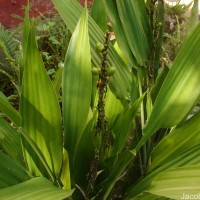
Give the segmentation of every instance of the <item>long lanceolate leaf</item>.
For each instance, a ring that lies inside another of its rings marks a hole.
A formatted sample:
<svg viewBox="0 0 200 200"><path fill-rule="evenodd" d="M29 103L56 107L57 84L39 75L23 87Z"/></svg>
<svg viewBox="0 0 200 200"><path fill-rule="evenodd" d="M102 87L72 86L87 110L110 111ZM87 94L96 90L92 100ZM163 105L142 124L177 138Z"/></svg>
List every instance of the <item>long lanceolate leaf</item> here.
<svg viewBox="0 0 200 200"><path fill-rule="evenodd" d="M72 36L68 49L65 60L63 75L63 110L65 138L65 146L69 152L69 157L72 158L78 143L85 127L89 111L91 98L92 85L91 62L90 50L88 30L87 13L86 7L83 13Z"/></svg>
<svg viewBox="0 0 200 200"><path fill-rule="evenodd" d="M124 99L129 99L131 89L132 79L131 74L128 68L111 44L109 46L108 61L110 66L112 66L116 67L116 71L115 73L111 78L109 82L110 89L111 89L117 98ZM78 2L73 0L52 0L56 8L67 25L71 32L73 32L82 12L82 9ZM90 16L89 17L89 31L91 50L92 57L92 61L96 66L100 66L101 62L101 56L96 50L96 42L100 42L104 43L104 34L98 26Z"/></svg>
<svg viewBox="0 0 200 200"><path fill-rule="evenodd" d="M46 72L43 64L42 59L37 48L35 37L34 28L33 26L29 31L26 58L24 67L23 80L20 108L22 119L22 125L23 129L34 142L36 143L43 154L49 166L53 172L58 176L61 168L62 156L62 142L61 115L59 105L55 91L49 78ZM37 169L34 164L31 158L27 152L26 157L28 166L33 174L37 173Z"/></svg>
<svg viewBox="0 0 200 200"><path fill-rule="evenodd" d="M152 135L160 128L172 127L176 125L182 121L187 115L191 109L192 109L199 99L200 93L200 86L199 82L200 78L200 47L200 23L193 32L192 32L183 45L176 58L174 64L170 70L159 92L154 104L152 112L146 126L144 130L144 135L140 143L138 144L137 149Z"/></svg>

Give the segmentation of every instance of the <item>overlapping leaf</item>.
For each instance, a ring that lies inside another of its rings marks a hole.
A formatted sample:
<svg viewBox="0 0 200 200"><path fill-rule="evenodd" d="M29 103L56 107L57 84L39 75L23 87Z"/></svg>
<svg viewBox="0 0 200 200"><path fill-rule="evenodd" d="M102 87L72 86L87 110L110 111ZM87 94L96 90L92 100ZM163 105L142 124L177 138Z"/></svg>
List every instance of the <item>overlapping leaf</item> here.
<svg viewBox="0 0 200 200"><path fill-rule="evenodd" d="M129 99L129 97L131 89L132 79L131 74L127 66L126 65L112 46L110 43L109 48L108 60L109 66L113 66L116 67L116 71L112 78L110 80L109 84L110 88L113 92L117 98L124 99ZM73 32L83 10L77 1L71 0L52 0L56 8L65 22L70 31ZM95 66L99 66L101 62L101 56L96 50L96 43L99 42L104 43L104 34L98 26L90 16L89 17L89 31L91 50L92 58L92 62L93 62Z"/></svg>
<svg viewBox="0 0 200 200"><path fill-rule="evenodd" d="M171 169L157 175L153 181L148 191L154 194L161 196L167 197L171 199L186 199L192 197L198 197L200 189L200 171L199 169L200 165L195 165L193 166L189 166Z"/></svg>
<svg viewBox="0 0 200 200"><path fill-rule="evenodd" d="M150 173L140 181L129 188L127 192L127 200L130 198L134 197L147 190L149 187L153 179L159 174L167 170L179 167L190 166L195 165L199 165L200 163L200 157L198 156L200 152L200 145L197 145L184 152L177 157L173 159L172 159L161 166Z"/></svg>
<svg viewBox="0 0 200 200"><path fill-rule="evenodd" d="M110 18L111 19L114 31L117 41L120 47L128 58L129 58L129 62L134 63L136 62L135 58L130 49L128 42L127 42L125 34L123 30L122 23L120 19L118 11L117 6L116 0L111 0L109 1L105 1L107 8L108 13Z"/></svg>
<svg viewBox="0 0 200 200"><path fill-rule="evenodd" d="M137 149L152 135L160 128L165 128L174 126L181 122L186 117L190 110L194 107L198 100L200 95L200 86L199 82L200 78L200 47L200 23L188 38L187 38L178 54L172 67L167 75L165 80L161 88L155 101L151 115L144 130L144 135L140 143L138 144Z"/></svg>
<svg viewBox="0 0 200 200"><path fill-rule="evenodd" d="M133 1L135 0L127 1L116 0L116 2L118 14L120 21L115 24L117 26L121 24L122 29L123 27L123 32L122 37L124 35L127 42L124 46L128 45L133 55L136 59L138 64L141 66L145 66L145 64L148 58L150 49L150 43L151 35L148 22L149 22L147 14L145 2L143 0L139 1ZM120 27L116 29L119 31ZM118 19L115 20L119 21Z"/></svg>
<svg viewBox="0 0 200 200"><path fill-rule="evenodd" d="M120 119L116 122L117 124L114 129L116 135L115 136L115 142L113 146L113 153L119 153L123 150L125 146L125 142L127 141L128 137L130 134L130 130L132 126L133 120L136 115L139 108L145 96L145 94L144 94L137 100L135 102L126 112L122 118L118 118ZM120 128L119 126L120 124Z"/></svg>
<svg viewBox="0 0 200 200"><path fill-rule="evenodd" d="M174 158L183 152L198 144L200 144L200 113L198 113L188 121L182 126L172 130L170 134L165 137L156 147L153 151L152 154L152 162L150 166L149 170L152 170L161 165L168 162L170 160Z"/></svg>

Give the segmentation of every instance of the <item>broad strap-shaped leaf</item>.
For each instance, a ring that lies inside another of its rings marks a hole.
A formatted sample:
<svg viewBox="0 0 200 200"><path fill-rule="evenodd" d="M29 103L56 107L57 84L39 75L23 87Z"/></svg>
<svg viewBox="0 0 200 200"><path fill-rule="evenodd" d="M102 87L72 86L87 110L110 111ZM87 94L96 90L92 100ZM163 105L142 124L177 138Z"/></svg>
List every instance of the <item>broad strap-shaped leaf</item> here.
<svg viewBox="0 0 200 200"><path fill-rule="evenodd" d="M189 166L171 169L157 175L153 181L148 191L152 193L153 194L162 196L167 197L173 199L194 199L189 197L195 197L195 198L199 196L200 186L200 165L195 165L193 166Z"/></svg>
<svg viewBox="0 0 200 200"><path fill-rule="evenodd" d="M21 127L21 117L19 113L20 112L17 112L13 106L9 103L5 95L1 92L0 93L0 111L4 113L15 125L19 127L20 125Z"/></svg>
<svg viewBox="0 0 200 200"><path fill-rule="evenodd" d="M30 179L31 177L31 176L28 171L20 165L17 161L18 160L14 160L10 157L4 153L0 151L0 188L3 188L17 184ZM1 195L0 194L2 200L3 199Z"/></svg>
<svg viewBox="0 0 200 200"><path fill-rule="evenodd" d="M48 200L62 200L72 195L73 191L74 190L63 190L53 185L54 184L46 179L47 178L42 177L38 177L10 187L8 187L0 190L0 195L2 200L39 200L43 199Z"/></svg>
<svg viewBox="0 0 200 200"><path fill-rule="evenodd" d="M149 170L150 171L166 163L170 160L174 158L183 152L198 144L200 144L200 112L197 114L180 127L178 127L172 130L169 135L168 135L164 138L158 144L153 151L151 155L152 161Z"/></svg>
<svg viewBox="0 0 200 200"><path fill-rule="evenodd" d="M64 144L69 154L70 159L73 158L75 150L80 139L86 124L88 116L90 105L92 89L91 59L90 52L90 48L88 30L88 16L86 7L79 21L70 41L67 52L64 65L63 78L63 88L62 92L63 108L64 128L65 138Z"/></svg>
<svg viewBox="0 0 200 200"><path fill-rule="evenodd" d="M20 135L18 131L17 131L5 120L0 116L0 134L2 135L2 139L0 141L0 145L4 151L5 152L13 159L17 162L23 166L25 165L24 160L22 148Z"/></svg>
<svg viewBox="0 0 200 200"><path fill-rule="evenodd" d="M184 152L177 157L167 162L163 165L153 171L148 174L136 184L135 184L129 188L127 192L127 196L130 198L134 197L147 190L155 176L167 170L179 167L190 166L195 165L199 165L200 163L200 159L199 155L200 151L200 145L197 145Z"/></svg>
<svg viewBox="0 0 200 200"><path fill-rule="evenodd" d="M117 28L118 31L122 26L123 32L122 36L125 36L127 43L123 45L128 45L133 55L136 59L138 64L141 66L145 66L145 64L148 59L150 47L151 35L149 25L149 19L147 14L146 7L144 0L138 1L133 0L127 1L116 0L117 9L120 20L116 19L118 21L113 25L118 26L118 23L120 27ZM117 35L120 37L120 34ZM115 17L117 16L116 14Z"/></svg>
<svg viewBox="0 0 200 200"><path fill-rule="evenodd" d="M26 57L24 68L23 79L22 91L20 105L20 110L22 118L22 125L23 129L28 135L37 145L43 154L49 166L53 172L58 176L60 172L62 161L62 137L61 114L60 109L56 93L51 82L47 74L40 54L37 48L36 40L35 38L34 27L32 26L29 32L27 48ZM26 153L26 159L31 173L36 174L37 170L30 156Z"/></svg>
<svg viewBox="0 0 200 200"><path fill-rule="evenodd" d="M196 28L190 35L184 43L176 58L174 63L172 67L169 71L155 101L151 115L148 121L144 130L144 135L137 147L137 149L141 147L144 142L160 128L164 128L171 127L176 125L186 118L187 115L197 102L200 96L200 86L199 82L200 78L200 47L200 23Z"/></svg>
<svg viewBox="0 0 200 200"><path fill-rule="evenodd" d="M109 66L113 66L117 68L115 73L111 78L109 82L110 89L111 89L117 98L122 99L129 99L131 88L132 80L132 76L128 67L123 61L116 51L113 47L111 43L110 43L109 47L108 60ZM79 2L72 0L52 0L56 8L61 16L65 22L70 31L73 32L78 21L81 15L83 9L80 5ZM89 29L90 43L91 47L92 61L95 66L100 66L101 62L101 54L98 53L96 49L96 43L99 42L104 43L105 39L104 34L98 26L90 16L88 18L89 22L88 23Z"/></svg>

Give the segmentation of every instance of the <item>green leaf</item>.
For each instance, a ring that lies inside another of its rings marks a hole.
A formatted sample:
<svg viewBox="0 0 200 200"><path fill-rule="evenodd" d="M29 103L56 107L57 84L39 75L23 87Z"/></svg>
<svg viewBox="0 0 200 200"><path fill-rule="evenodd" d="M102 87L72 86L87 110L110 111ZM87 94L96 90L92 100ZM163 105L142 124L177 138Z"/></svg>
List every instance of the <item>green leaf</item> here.
<svg viewBox="0 0 200 200"><path fill-rule="evenodd" d="M193 199L193 197L197 197L199 196L200 186L200 165L196 165L192 166L189 166L171 169L157 175L153 181L148 191L153 194L162 196L167 197L173 199Z"/></svg>
<svg viewBox="0 0 200 200"><path fill-rule="evenodd" d="M15 109L8 101L6 97L1 91L0 94L0 111L4 113L15 125L19 127L20 125L21 127L21 117L20 115Z"/></svg>
<svg viewBox="0 0 200 200"><path fill-rule="evenodd" d="M20 104L20 111L22 118L22 125L23 129L33 141L37 144L38 148L42 151L49 166L56 176L59 176L60 171L62 162L62 133L61 116L59 104L56 94L50 79L46 72L41 56L38 50L35 38L34 27L32 26L29 32L27 48L25 64L24 69L22 89L21 99ZM26 154L26 159L30 170L32 174L37 174L37 170L38 171L33 162L28 154Z"/></svg>
<svg viewBox="0 0 200 200"><path fill-rule="evenodd" d="M91 111L90 111L92 116L85 129L78 144L74 159L74 163L73 168L75 183L81 187L82 188L87 189L88 180L86 180L86 177L89 172L90 172L91 164L93 162L95 162L95 146L93 141L94 133L97 117L97 112L94 112L93 115ZM90 141L90 145L88 145L88 141Z"/></svg>
<svg viewBox="0 0 200 200"><path fill-rule="evenodd" d="M132 162L135 157L135 155L131 153L133 152L127 151L126 151L121 154L117 155L113 164L113 166L110 166L111 171L109 175L107 180L106 180L98 186L97 187L101 189L100 194L100 198L98 198L104 200L108 200L110 199L110 195L112 191L114 186L119 178L122 174L128 165Z"/></svg>
<svg viewBox="0 0 200 200"><path fill-rule="evenodd" d="M63 98L63 111L64 125L65 141L64 143L65 147L68 151L70 159L74 158L74 153L81 136L86 125L87 120L90 106L92 87L91 59L90 50L89 38L88 31L88 16L86 7L79 21L70 41L67 52L64 65L63 78L63 86L62 90Z"/></svg>
<svg viewBox="0 0 200 200"><path fill-rule="evenodd" d="M148 15L147 14L145 2L143 0L139 1L131 0L133 1L126 1L116 0L117 8L124 34L129 47L132 53L135 57L137 61L140 66L145 66L145 64L148 59L150 47L150 41L151 36L150 32Z"/></svg>
<svg viewBox="0 0 200 200"><path fill-rule="evenodd" d="M127 192L127 196L130 198L134 197L148 189L152 181L156 175L170 169L179 167L195 165L199 165L200 163L200 157L198 156L200 153L200 145L197 145L179 155L178 156L162 165L158 168L148 174L138 182L138 183L131 186L130 187Z"/></svg>
<svg viewBox="0 0 200 200"><path fill-rule="evenodd" d="M113 153L115 154L120 153L124 148L126 140L127 142L128 137L130 134L130 130L132 127L133 120L136 115L139 108L145 96L145 94L144 94L137 100L135 102L131 107L127 110L122 119L120 119L115 123L120 124L120 127L117 126L117 130L114 129L115 135L116 136L114 145L113 146Z"/></svg>
<svg viewBox="0 0 200 200"><path fill-rule="evenodd" d="M63 67L59 67L57 71L56 72L55 77L53 83L56 93L59 98L60 95L60 91L62 83L62 79Z"/></svg>
<svg viewBox="0 0 200 200"><path fill-rule="evenodd" d="M160 68L160 73L158 75L155 83L152 88L151 92L151 96L153 101L154 102L157 96L164 81L169 71L169 68L166 66L164 66L161 70Z"/></svg>
<svg viewBox="0 0 200 200"><path fill-rule="evenodd" d="M142 139L138 145L137 144L137 149L141 147L144 142L160 128L165 128L174 126L181 122L185 119L187 115L190 111L195 105L199 99L200 95L200 86L199 82L200 78L200 64L199 66L200 58L200 47L200 23L190 35L184 43L176 58L174 63L172 67L167 75L158 95L155 101L151 115L148 121L144 130L144 135Z"/></svg>
<svg viewBox="0 0 200 200"><path fill-rule="evenodd" d="M117 98L122 99L126 99L128 100L130 95L129 94L131 90L132 78L132 76L129 69L118 54L112 45L110 43L109 48L108 60L109 66L113 66L117 68L115 73L111 78L109 82L110 89L111 89ZM71 0L52 0L56 8L65 22L70 31L73 32L78 21L81 15L83 9L77 1ZM89 32L91 49L92 59L94 66L100 66L101 62L101 54L99 54L96 50L96 43L99 42L104 43L105 39L104 34L98 26L90 16L88 17L89 23Z"/></svg>
<svg viewBox="0 0 200 200"><path fill-rule="evenodd" d="M124 106L121 102L120 100L116 98L116 96L112 93L110 89L108 88L106 95L105 102L105 112L106 116L108 119L108 123L111 128L115 126L116 121L119 115L123 112L124 108ZM128 102L127 104L125 106L128 106Z"/></svg>
<svg viewBox="0 0 200 200"><path fill-rule="evenodd" d="M17 162L22 165L24 166L25 165L24 160L22 149L21 140L19 132L18 132L5 120L1 117L0 118L0 134L2 135L2 139L0 139L0 144L3 150L12 158Z"/></svg>
<svg viewBox="0 0 200 200"><path fill-rule="evenodd" d="M181 154L173 159L170 160L163 165L162 165L158 168L148 174L143 178L135 185L135 184L128 189L127 194L128 197L134 197L141 193L142 192L146 191L150 185L154 177L160 173L165 171L169 169L186 166L197 165L199 165L200 163L200 156L199 158L200 150L200 144L197 145L186 151Z"/></svg>
<svg viewBox="0 0 200 200"><path fill-rule="evenodd" d="M94 0L93 3L92 7L91 14L90 14L94 21L96 22L103 32L107 32L106 31L108 27L107 26L107 16L105 10L104 2L103 1L105 0Z"/></svg>
<svg viewBox="0 0 200 200"><path fill-rule="evenodd" d="M0 195L2 200L39 200L43 199L48 200L62 200L70 196L73 192L73 190L63 190L59 188L54 186L51 182L46 179L42 177L37 177L19 184L6 188L0 190Z"/></svg>
<svg viewBox="0 0 200 200"><path fill-rule="evenodd" d="M31 176L25 168L24 168L16 161L12 159L7 155L5 154L0 151L0 188L3 188L14 185L27 180L31 178ZM1 195L0 194L2 200L3 199Z"/></svg>
<svg viewBox="0 0 200 200"><path fill-rule="evenodd" d="M169 199L165 197L161 197L147 192L145 192L141 194L136 197L132 198L129 199L128 197L127 200L167 200Z"/></svg>
<svg viewBox="0 0 200 200"><path fill-rule="evenodd" d="M60 180L61 180L63 185L63 189L71 189L71 180L70 173L69 158L68 153L64 148L63 153L63 163L62 167L61 176Z"/></svg>
<svg viewBox="0 0 200 200"><path fill-rule="evenodd" d="M21 137L23 144L24 150L25 150L27 155L25 156L29 156L32 161L33 161L34 165L34 167L38 167L35 169L38 169L41 174L46 177L47 177L53 181L57 181L55 179L55 177L52 171L48 165L46 160L43 154L34 141L26 134L24 134L22 130L20 130L21 136Z"/></svg>
<svg viewBox="0 0 200 200"><path fill-rule="evenodd" d="M166 163L170 160L181 154L183 152L198 144L200 144L200 112L197 114L180 127L178 127L172 130L169 135L168 135L159 143L158 144L152 152L151 156L152 158L152 162L149 169L150 171Z"/></svg>
<svg viewBox="0 0 200 200"><path fill-rule="evenodd" d="M129 61L132 63L136 63L136 60L129 47L129 45L126 39L125 34L123 30L122 23L120 19L118 11L117 6L116 0L111 0L109 1L105 1L107 8L108 14L112 23L112 24L117 41L119 46L125 54L128 59L129 57Z"/></svg>

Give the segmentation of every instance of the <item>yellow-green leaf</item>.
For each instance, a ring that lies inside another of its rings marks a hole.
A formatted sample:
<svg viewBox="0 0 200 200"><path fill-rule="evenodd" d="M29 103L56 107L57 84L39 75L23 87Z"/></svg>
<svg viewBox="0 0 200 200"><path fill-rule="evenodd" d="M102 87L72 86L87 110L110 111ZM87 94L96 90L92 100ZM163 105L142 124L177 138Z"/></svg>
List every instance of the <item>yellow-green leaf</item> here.
<svg viewBox="0 0 200 200"><path fill-rule="evenodd" d="M0 116L0 135L2 135L2 137L0 141L1 148L12 158L16 161L22 165L25 165L24 160L21 143L21 140L19 132L18 132L5 120Z"/></svg>
<svg viewBox="0 0 200 200"><path fill-rule="evenodd" d="M200 144L200 112L197 114L180 127L178 127L172 130L169 135L168 135L160 141L153 151L151 156L152 158L152 162L149 168L149 172L150 171L166 163L170 160L173 159L185 151L198 144Z"/></svg>
<svg viewBox="0 0 200 200"><path fill-rule="evenodd" d="M5 188L0 190L0 195L2 200L39 200L43 199L48 200L62 200L72 195L73 191L74 190L63 190L53 185L54 184L43 177L38 177L32 179L13 186Z"/></svg>
<svg viewBox="0 0 200 200"><path fill-rule="evenodd" d="M138 145L137 144L137 149L152 135L160 128L164 128L171 127L175 126L181 122L185 119L187 115L195 105L199 99L200 95L200 86L199 82L200 78L200 47L200 23L196 28L190 35L184 43L182 47L177 56L173 65L169 71L163 83L155 101L151 115L148 121L144 130L144 135L142 139Z"/></svg>
<svg viewBox="0 0 200 200"><path fill-rule="evenodd" d="M31 176L27 170L21 166L18 162L14 160L9 156L5 154L0 151L0 188L3 188L14 185L27 180L31 178ZM3 199L2 197L1 195L1 199Z"/></svg>
<svg viewBox="0 0 200 200"><path fill-rule="evenodd" d="M112 66L116 67L116 71L114 75L110 78L109 84L110 88L118 99L129 99L131 88L132 80L132 76L130 71L128 67L123 61L113 47L111 43L109 43L109 47L108 60L109 66ZM79 2L72 0L52 0L56 8L61 16L65 22L70 31L73 32L78 21L81 15L83 8L80 6ZM96 43L99 42L104 43L105 39L104 33L102 31L90 16L88 16L88 21L90 41L92 58L92 63L93 61L94 66L100 66L102 57L101 56L96 50Z"/></svg>
<svg viewBox="0 0 200 200"><path fill-rule="evenodd" d="M91 59L90 50L89 38L88 31L88 16L86 8L85 8L73 34L69 44L68 49L66 56L64 65L63 78L63 88L62 92L63 96L63 109L64 127L65 139L64 144L69 154L70 160L74 155L75 150L80 139L86 124L90 106L92 87Z"/></svg>
<svg viewBox="0 0 200 200"><path fill-rule="evenodd" d="M199 195L200 187L200 165L196 165L192 166L189 166L171 169L162 173L158 174L153 181L148 191L153 194L170 198L171 199L198 199Z"/></svg>
<svg viewBox="0 0 200 200"><path fill-rule="evenodd" d="M34 29L33 25L29 31L26 56L24 68L22 90L20 105L20 110L22 118L22 125L23 129L28 135L37 145L42 152L49 166L53 172L58 177L60 172L62 161L62 133L61 116L60 109L56 93L50 80L47 74L40 54L37 47L35 36ZM27 153L26 155L26 159L30 170L32 174L37 174L38 171L31 158Z"/></svg>

